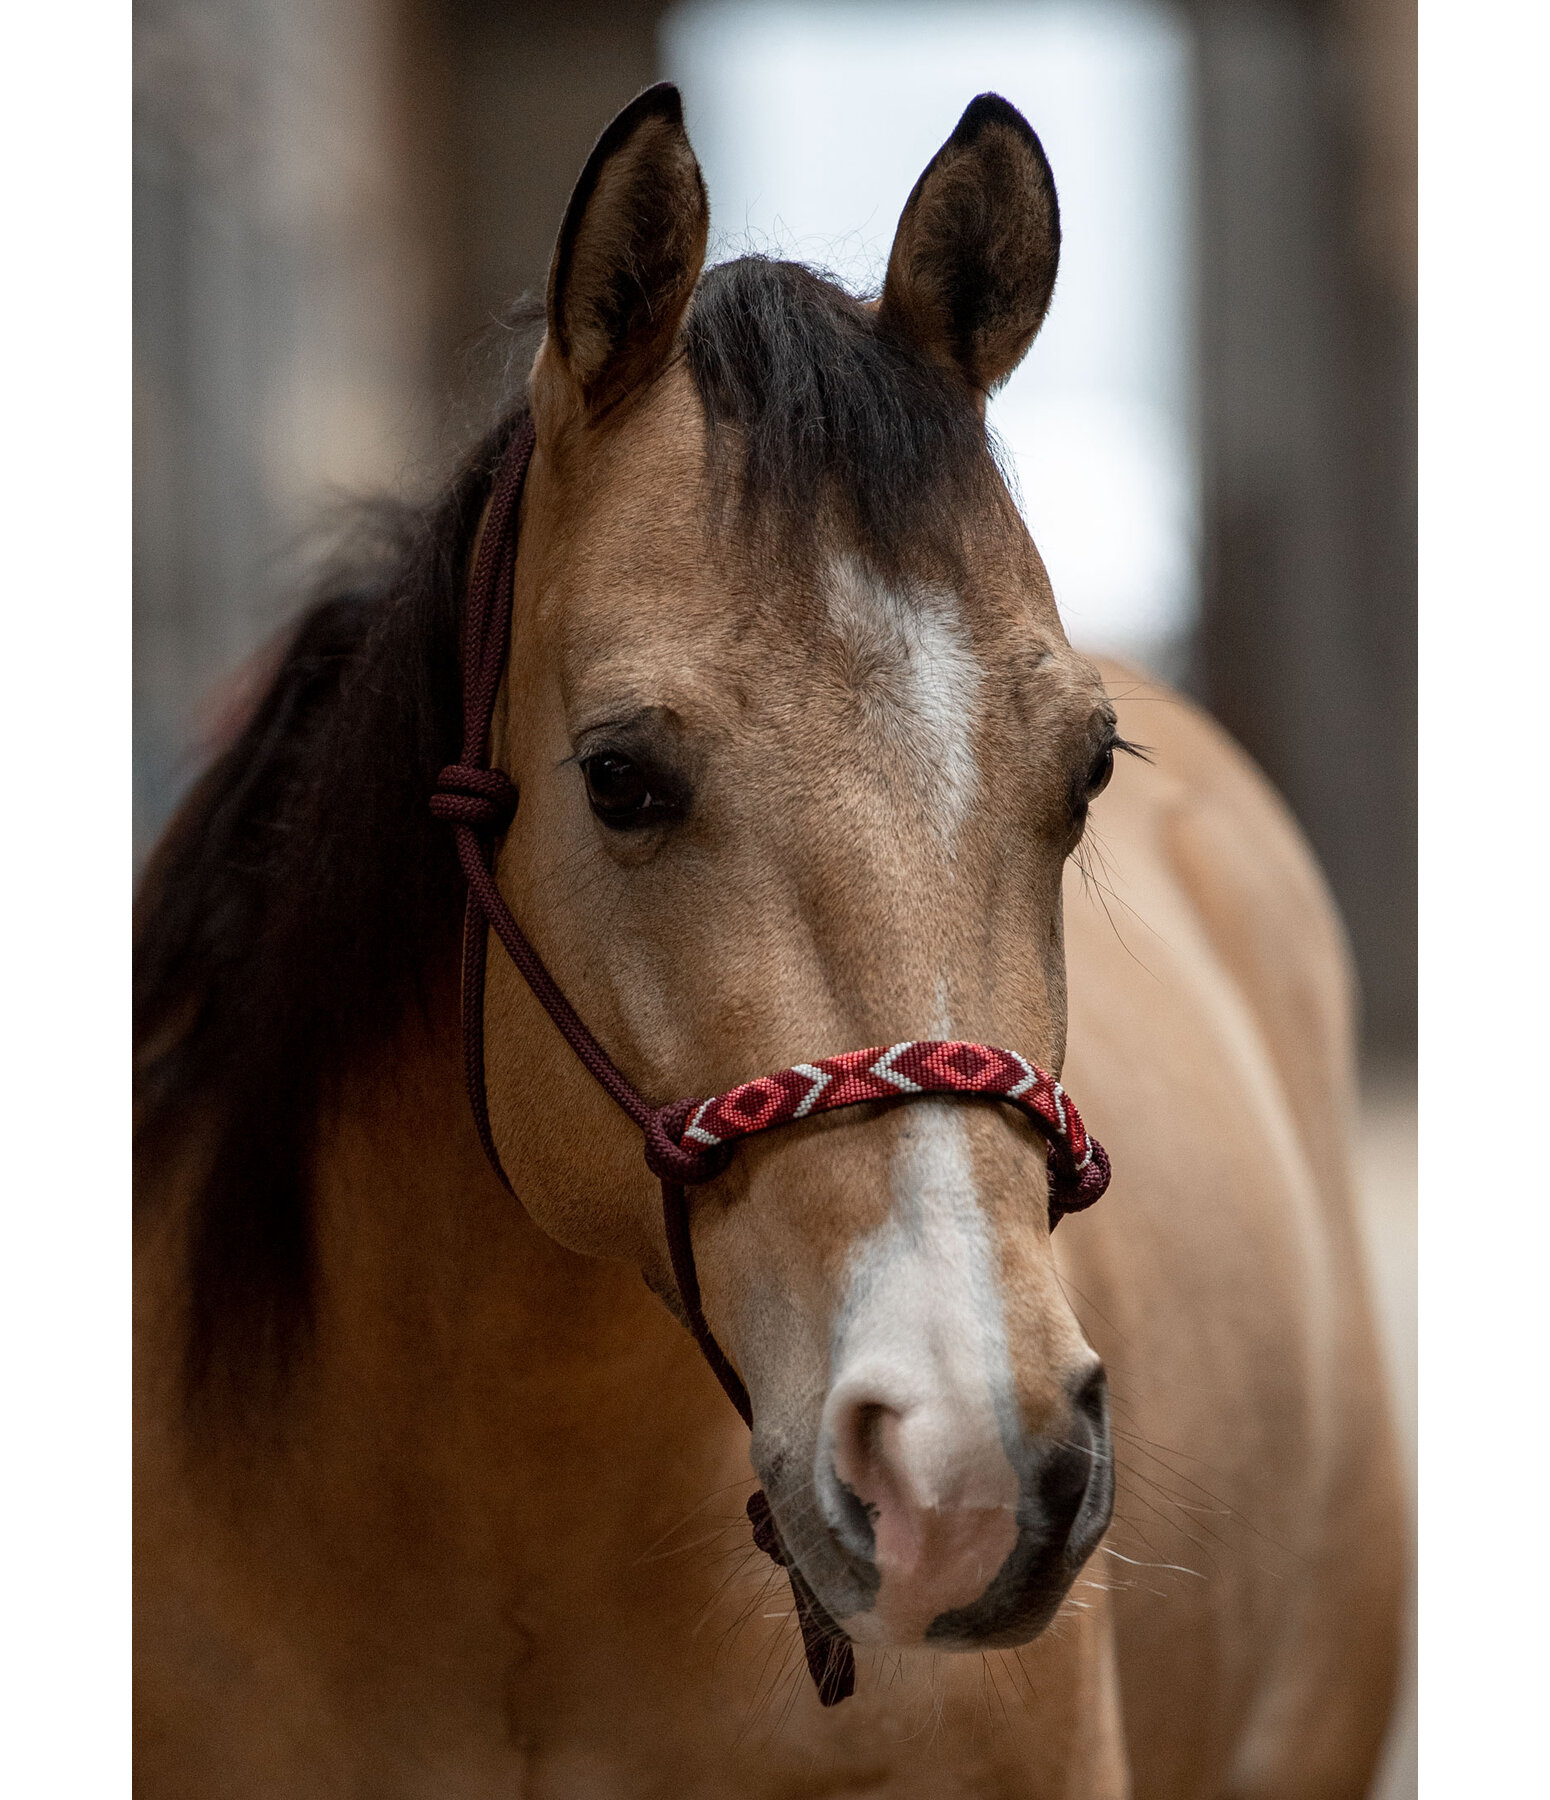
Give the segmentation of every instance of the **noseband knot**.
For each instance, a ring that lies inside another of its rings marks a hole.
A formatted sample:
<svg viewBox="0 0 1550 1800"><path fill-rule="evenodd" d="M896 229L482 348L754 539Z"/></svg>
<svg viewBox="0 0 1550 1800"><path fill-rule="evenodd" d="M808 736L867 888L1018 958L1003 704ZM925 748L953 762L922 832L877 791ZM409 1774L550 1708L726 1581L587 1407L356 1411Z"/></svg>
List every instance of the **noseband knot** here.
<svg viewBox="0 0 1550 1800"><path fill-rule="evenodd" d="M458 763L442 768L430 801L431 814L440 820L481 830L502 830L509 825L517 810L518 790L502 770Z"/></svg>
<svg viewBox="0 0 1550 1800"><path fill-rule="evenodd" d="M680 1140L689 1116L701 1103L692 1099L682 1099L652 1110L644 1123L645 1157L648 1168L659 1180L682 1186L698 1184L712 1179L726 1169L736 1148L732 1142L701 1146L686 1145Z"/></svg>
<svg viewBox="0 0 1550 1800"><path fill-rule="evenodd" d="M1095 1139L1089 1139L1089 1154L1086 1163L1072 1175L1061 1168L1061 1158L1051 1152L1052 1204L1060 1214L1081 1211L1095 1203L1107 1191L1111 1178L1111 1164L1105 1148Z"/></svg>

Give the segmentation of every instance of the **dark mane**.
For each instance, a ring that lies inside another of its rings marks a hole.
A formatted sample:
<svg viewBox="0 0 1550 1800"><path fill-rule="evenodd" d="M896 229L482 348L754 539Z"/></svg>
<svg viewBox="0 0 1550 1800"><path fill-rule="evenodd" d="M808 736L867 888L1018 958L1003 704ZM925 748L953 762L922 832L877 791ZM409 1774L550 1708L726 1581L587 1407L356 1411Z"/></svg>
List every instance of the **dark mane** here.
<svg viewBox="0 0 1550 1800"><path fill-rule="evenodd" d="M207 769L163 837L140 885L135 926L136 1157L143 1173L195 1135L206 1157L189 1226L187 1380L190 1402L231 1401L274 1387L305 1342L311 1315L313 1259L309 1176L317 1118L332 1081L427 1001L433 972L455 967L462 887L448 835L426 807L437 770L456 757L460 734L458 635L463 581L481 509L519 410L488 434L434 506L375 509L371 551L322 583L243 728ZM982 425L963 384L877 329L872 311L801 266L748 258L705 274L686 325L687 361L711 422L712 486L748 531L763 533L800 558L821 516L838 523L885 573L909 544L932 543L949 556L963 506L993 470Z"/></svg>
<svg viewBox="0 0 1550 1800"><path fill-rule="evenodd" d="M188 1378L191 1397L285 1370L309 1316L312 1266L308 1175L315 1119L330 1075L397 1026L407 1007L425 1001L427 970L455 950L460 878L445 829L431 819L425 803L438 769L456 757L460 735L459 594L473 533L514 417L492 432L432 509L374 507L369 540L329 579L290 637L262 699L183 804L149 863L136 904L135 954L136 1158L153 1160L197 1119L212 1128L211 1158L190 1228Z"/></svg>

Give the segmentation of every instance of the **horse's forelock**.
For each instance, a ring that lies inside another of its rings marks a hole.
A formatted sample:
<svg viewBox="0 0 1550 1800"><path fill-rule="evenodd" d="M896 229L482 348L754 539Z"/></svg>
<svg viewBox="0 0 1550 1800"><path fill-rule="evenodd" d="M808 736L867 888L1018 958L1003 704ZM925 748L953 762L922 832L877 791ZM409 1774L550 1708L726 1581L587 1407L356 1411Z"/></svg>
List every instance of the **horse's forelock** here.
<svg viewBox="0 0 1550 1800"><path fill-rule="evenodd" d="M700 282L684 331L688 365L707 416L714 493L739 527L788 560L803 562L816 551L815 520L828 521L884 575L899 573L910 553L924 549L934 562L958 563L964 512L997 478L984 424L967 385L878 324L877 310L804 265L747 256L710 269Z"/></svg>

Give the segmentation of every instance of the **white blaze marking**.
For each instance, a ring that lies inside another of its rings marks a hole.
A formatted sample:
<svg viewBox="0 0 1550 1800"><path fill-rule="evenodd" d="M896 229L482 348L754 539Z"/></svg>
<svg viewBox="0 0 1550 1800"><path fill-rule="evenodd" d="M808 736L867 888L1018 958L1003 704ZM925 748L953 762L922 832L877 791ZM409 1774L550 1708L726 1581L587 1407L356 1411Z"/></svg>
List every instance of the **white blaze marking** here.
<svg viewBox="0 0 1550 1800"><path fill-rule="evenodd" d="M829 617L846 653L848 682L861 701L867 721L905 768L923 812L949 854L977 791L978 774L974 751L974 728L983 676L964 623L959 597L946 590L915 583L898 590L879 581L854 559L835 562L828 587Z"/></svg>
<svg viewBox="0 0 1550 1800"><path fill-rule="evenodd" d="M1013 1382L993 1244L974 1185L969 1138L961 1108L952 1102L924 1101L909 1106L893 1159L891 1216L851 1251L848 1285L835 1323L829 1394L818 1445L816 1479L823 1508L834 1524L840 1510L833 1469L833 1421L841 1410L857 1402L891 1408L901 1415L900 1441L910 1482L920 1504L1003 1505L1015 1498L1016 1484L1006 1457L1001 1424L1012 1404Z"/></svg>

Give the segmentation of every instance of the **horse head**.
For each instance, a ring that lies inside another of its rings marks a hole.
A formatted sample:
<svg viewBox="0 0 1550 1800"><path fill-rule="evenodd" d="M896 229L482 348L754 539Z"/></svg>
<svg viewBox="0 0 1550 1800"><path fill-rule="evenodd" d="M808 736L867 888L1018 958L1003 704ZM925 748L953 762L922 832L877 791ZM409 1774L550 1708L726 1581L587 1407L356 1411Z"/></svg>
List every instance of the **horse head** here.
<svg viewBox="0 0 1550 1800"><path fill-rule="evenodd" d="M674 89L642 94L603 134L576 187L553 254L544 338L529 380L536 445L523 494L511 644L489 752L522 796L495 865L505 899L583 1019L643 1094L709 1096L756 1075L866 1045L953 1037L1006 1046L1058 1073L1066 1034L1061 878L1116 749L1115 720L1094 667L1067 644L1041 559L1000 476L985 426L985 398L1022 360L1048 309L1060 247L1055 188L1037 136L1004 100L976 99L909 195L878 300L857 300L806 268L751 258L703 271L709 208ZM692 1234L706 1315L753 1400L752 1456L788 1552L827 1611L864 1644L970 1649L1024 1642L1046 1624L1108 1524L1113 1485L1104 1375L1061 1290L1046 1216L1044 1145L1012 1108L932 1099L816 1118L745 1144L726 1172L692 1192ZM634 1131L592 1082L504 958L493 959L485 992L486 1071L491 1133L514 1187L539 1225L574 1251L634 1262L670 1306L678 1306L656 1195Z"/></svg>

